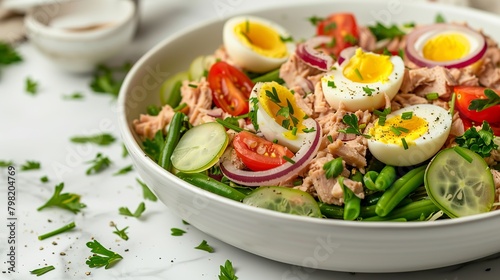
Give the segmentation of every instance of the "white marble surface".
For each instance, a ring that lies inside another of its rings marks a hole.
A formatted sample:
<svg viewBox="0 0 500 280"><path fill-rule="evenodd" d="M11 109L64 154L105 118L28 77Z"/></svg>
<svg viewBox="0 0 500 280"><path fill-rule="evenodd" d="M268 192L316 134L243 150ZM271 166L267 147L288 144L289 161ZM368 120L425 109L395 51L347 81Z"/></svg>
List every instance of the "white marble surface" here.
<svg viewBox="0 0 500 280"><path fill-rule="evenodd" d="M112 98L92 93L88 85L91 79L89 75L72 75L59 71L27 42L17 48L24 58L22 63L0 70L0 160L13 160L18 170L16 177L17 254L16 273L4 273L7 269L7 213L7 169L0 169L0 234L0 279L25 279L36 278L28 271L51 264L57 268L41 277L43 279L217 279L219 268L227 259L232 261L239 279L325 280L330 279L500 279L500 258L496 256L466 264L434 270L397 274L355 274L305 269L264 259L229 246L184 223L159 202L146 201L146 211L140 219L118 215L118 208L124 205L134 210L143 199L140 186L135 180L137 174L132 172L122 176L111 176L114 172L130 164L130 158L121 158L122 148L120 140L108 147L75 144L68 141L71 136L108 132L119 138L114 111L116 104ZM171 0L167 1L143 0L141 4L141 26L134 42L110 62L120 63L126 60L134 61L163 38L181 29L201 21L271 4L270 1L257 0ZM64 192L79 193L87 207L76 215L61 209L36 210L53 194L54 185L65 182ZM88 267L84 262L91 252L84 244L94 238L105 246L122 255L123 259L110 269ZM86 162L94 158L99 151L113 161L112 166L100 174L87 176L84 171L90 166ZM75 220L77 227L69 232L41 241L36 237ZM24 93L24 80L29 76L39 82L39 92L35 97ZM109 225L112 220L120 228L128 226L129 241L121 240ZM20 165L27 160L41 161L42 169L33 171L20 171ZM204 239L215 249L214 254L194 249ZM63 100L62 95L80 91L86 97L82 100ZM171 236L170 228L182 228L187 232L182 237ZM45 174L51 179L47 184L39 181ZM272 4L290 3L290 0L273 0Z"/></svg>

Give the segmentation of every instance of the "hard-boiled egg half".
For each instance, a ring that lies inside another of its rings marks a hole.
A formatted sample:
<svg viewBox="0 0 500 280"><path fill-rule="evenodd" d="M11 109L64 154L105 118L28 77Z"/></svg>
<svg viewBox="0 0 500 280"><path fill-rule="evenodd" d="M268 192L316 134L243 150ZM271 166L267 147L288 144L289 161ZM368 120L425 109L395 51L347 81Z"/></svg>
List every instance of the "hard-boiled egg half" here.
<svg viewBox="0 0 500 280"><path fill-rule="evenodd" d="M254 87L250 96L250 110L253 111L257 110L256 114L257 123L261 132L267 140L276 142L281 145L288 147L293 152L297 152L306 140L306 133L317 133L314 129L314 121L310 122L305 121L308 117L303 110L298 107L296 103L295 98L291 91L287 88L275 82L259 82Z"/></svg>
<svg viewBox="0 0 500 280"><path fill-rule="evenodd" d="M408 166L418 164L430 158L440 150L444 144L450 132L452 120L451 114L446 110L439 106L428 104L422 104L405 107L386 116L385 123L381 124L377 121L373 127L369 130L368 148L372 155L385 164L396 166Z"/></svg>
<svg viewBox="0 0 500 280"><path fill-rule="evenodd" d="M382 55L370 52L365 52L359 47L353 56L344 60L341 64L335 63L333 69L326 74L321 79L323 93L326 100L334 109L338 109L342 102L348 111L367 110L372 111L381 107L385 104L384 93L391 99L396 95L402 83L404 75L404 63L400 56L392 56Z"/></svg>
<svg viewBox="0 0 500 280"><path fill-rule="evenodd" d="M288 32L282 27L271 21L263 18L252 16L240 16L229 19L225 24L223 30L223 38L224 46L230 58L238 66L246 70L258 73L263 73L275 69L285 62L289 56L295 49L294 43L289 40L290 36Z"/></svg>
<svg viewBox="0 0 500 280"><path fill-rule="evenodd" d="M461 68L474 63L482 58L487 48L487 43L482 34L467 27L462 25L441 23L417 28L407 36L406 54L409 59L418 66L425 67L441 66L451 68Z"/></svg>

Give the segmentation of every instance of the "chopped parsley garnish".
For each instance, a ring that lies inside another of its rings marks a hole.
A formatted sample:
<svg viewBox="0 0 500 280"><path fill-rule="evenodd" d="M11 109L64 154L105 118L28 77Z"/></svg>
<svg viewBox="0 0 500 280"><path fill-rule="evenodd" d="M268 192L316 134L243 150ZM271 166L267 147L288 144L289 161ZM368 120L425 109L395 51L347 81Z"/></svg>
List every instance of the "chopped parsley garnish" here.
<svg viewBox="0 0 500 280"><path fill-rule="evenodd" d="M126 232L126 231L129 227L128 226L120 230L118 229L116 225L113 227L115 227L115 231L112 232L117 235L124 240L127 241L129 238Z"/></svg>
<svg viewBox="0 0 500 280"><path fill-rule="evenodd" d="M63 95L63 99L70 100L79 100L84 98L84 95L80 92L74 92L74 93L66 95Z"/></svg>
<svg viewBox="0 0 500 280"><path fill-rule="evenodd" d="M390 26L386 26L379 22L378 22L373 26L368 26L368 27L373 35L375 36L377 41L379 41L385 39L393 39L405 35L405 32L398 28L398 26L394 24Z"/></svg>
<svg viewBox="0 0 500 280"><path fill-rule="evenodd" d="M90 84L91 89L96 93L103 94L108 94L114 97L118 96L121 86L126 75L131 68L132 64L126 61L123 65L116 67L112 67L104 65L100 65L96 68L93 79Z"/></svg>
<svg viewBox="0 0 500 280"><path fill-rule="evenodd" d="M68 210L74 213L74 214L78 213L81 209L86 207L86 205L80 202L81 196L77 194L71 193L61 193L64 187L64 183L60 183L60 184L55 186L54 195L43 205L36 210L40 211L47 207L57 207Z"/></svg>
<svg viewBox="0 0 500 280"><path fill-rule="evenodd" d="M330 143L333 143L333 139L332 135L327 135L327 139L328 139Z"/></svg>
<svg viewBox="0 0 500 280"><path fill-rule="evenodd" d="M439 13L438 13L435 18L435 23L445 23L446 21L443 15Z"/></svg>
<svg viewBox="0 0 500 280"><path fill-rule="evenodd" d="M325 33L329 33L331 30L335 30L337 27L337 26L336 22L331 22L327 24L326 24L323 29L323 30Z"/></svg>
<svg viewBox="0 0 500 280"><path fill-rule="evenodd" d="M309 127L311 128L305 128L301 130L305 133L310 133L315 131L317 130L313 127Z"/></svg>
<svg viewBox="0 0 500 280"><path fill-rule="evenodd" d="M436 92L431 92L433 93L429 93L425 95L425 98L428 100L435 100L439 98L439 94Z"/></svg>
<svg viewBox="0 0 500 280"><path fill-rule="evenodd" d="M145 204L144 202L141 202L138 206L134 213L133 213L126 207L120 207L119 210L119 214L121 215L128 216L132 217L139 218L146 209Z"/></svg>
<svg viewBox="0 0 500 280"><path fill-rule="evenodd" d="M209 246L206 240L203 240L199 245L194 248L196 249L203 250L208 252L213 254L214 250L210 245Z"/></svg>
<svg viewBox="0 0 500 280"><path fill-rule="evenodd" d="M332 88L336 88L336 85L334 81L329 80L327 83L328 87Z"/></svg>
<svg viewBox="0 0 500 280"><path fill-rule="evenodd" d="M51 265L50 266L46 266L41 268L35 269L30 271L30 273L36 275L36 276L40 276L44 274L53 270L55 270L55 267Z"/></svg>
<svg viewBox="0 0 500 280"><path fill-rule="evenodd" d="M355 71L356 74L360 80L364 80L363 77L358 68L356 68Z"/></svg>
<svg viewBox="0 0 500 280"><path fill-rule="evenodd" d="M101 133L103 134L99 134L87 136L75 136L71 138L70 139L71 142L76 143L90 143L102 146L107 146L115 142L116 138L112 135L108 133Z"/></svg>
<svg viewBox="0 0 500 280"><path fill-rule="evenodd" d="M132 171L133 169L133 165L129 165L119 170L113 174L113 176L122 175L126 174Z"/></svg>
<svg viewBox="0 0 500 280"><path fill-rule="evenodd" d="M42 167L41 166L40 162L35 161L31 161L27 160L26 163L21 166L21 170L25 171L30 170L38 170Z"/></svg>
<svg viewBox="0 0 500 280"><path fill-rule="evenodd" d="M89 249L90 248L93 255L89 257L86 263L90 268L99 267L104 266L106 270L111 267L115 263L123 258L122 256L114 252L107 249L103 246L96 240L93 240L93 242L87 242L86 245Z"/></svg>
<svg viewBox="0 0 500 280"><path fill-rule="evenodd" d="M76 227L75 223L73 222L70 223L62 227L48 233L38 236L38 240L43 240L54 236L65 232L70 230Z"/></svg>
<svg viewBox="0 0 500 280"><path fill-rule="evenodd" d="M369 96L373 96L372 95L375 90L375 89L370 88L369 86L366 86L362 88L365 93Z"/></svg>
<svg viewBox="0 0 500 280"><path fill-rule="evenodd" d="M249 100L251 104L252 108L251 109L248 113L248 117L249 117L255 130L257 131L259 130L259 126L257 120L258 101L258 98L254 97L251 97Z"/></svg>
<svg viewBox="0 0 500 280"><path fill-rule="evenodd" d="M3 65L7 65L20 62L22 61L22 58L11 45L3 42L0 42L0 66Z"/></svg>
<svg viewBox="0 0 500 280"><path fill-rule="evenodd" d="M406 112L402 113L401 118L404 120L408 120L412 119L413 115L413 112L409 111L410 112Z"/></svg>
<svg viewBox="0 0 500 280"><path fill-rule="evenodd" d="M295 164L295 161L292 159L286 156L281 157L286 161L291 163L294 164Z"/></svg>
<svg viewBox="0 0 500 280"><path fill-rule="evenodd" d="M405 138L401 138L401 141L404 148L406 151L408 149L408 145Z"/></svg>
<svg viewBox="0 0 500 280"><path fill-rule="evenodd" d="M127 149L125 145L122 143L122 157L124 158L128 156L129 154Z"/></svg>
<svg viewBox="0 0 500 280"><path fill-rule="evenodd" d="M280 108L277 112L276 115L278 116L282 116L284 119L281 124L282 127L288 130L293 130L293 127L295 127L298 125L299 121L294 115L294 109L290 101L291 100L286 99L287 105L288 106L283 106L279 103L281 103L279 96L275 87L272 87L272 91L266 90L266 96Z"/></svg>
<svg viewBox="0 0 500 280"><path fill-rule="evenodd" d="M315 16L310 17L308 18L309 22L311 22L312 25L316 26L319 22L324 20L324 18L319 17Z"/></svg>
<svg viewBox="0 0 500 280"><path fill-rule="evenodd" d="M358 39L351 34L347 34L342 38L345 40L343 41L352 45L356 45L358 43Z"/></svg>
<svg viewBox="0 0 500 280"><path fill-rule="evenodd" d="M389 106L387 109L386 107L383 111L375 110L374 113L376 115L379 117L378 121L378 125L382 126L385 125L385 122L388 114L391 113L391 109Z"/></svg>
<svg viewBox="0 0 500 280"><path fill-rule="evenodd" d="M285 43L286 42L294 42L294 40L292 36L284 37L280 35L280 40Z"/></svg>
<svg viewBox="0 0 500 280"><path fill-rule="evenodd" d="M198 88L198 85L197 84L193 84L189 83L188 86L192 88Z"/></svg>
<svg viewBox="0 0 500 280"><path fill-rule="evenodd" d="M405 23L404 22L403 27L408 28L412 28L416 26L415 22L407 22L409 23Z"/></svg>
<svg viewBox="0 0 500 280"><path fill-rule="evenodd" d="M390 127L391 133L392 131L395 135L399 136L403 133L405 133L409 132L409 130L403 127L396 127L392 126Z"/></svg>
<svg viewBox="0 0 500 280"><path fill-rule="evenodd" d="M292 130L292 135L296 136L297 132L298 128L297 130L297 127L293 127Z"/></svg>
<svg viewBox="0 0 500 280"><path fill-rule="evenodd" d="M90 166L86 171L86 175L89 175L98 173L104 170L110 166L112 162L107 156L104 156L100 153L98 153L94 159L90 161L86 162L91 164L91 168Z"/></svg>
<svg viewBox="0 0 500 280"><path fill-rule="evenodd" d="M171 235L174 236L181 236L185 233L187 232L183 230L178 228L171 228Z"/></svg>
<svg viewBox="0 0 500 280"><path fill-rule="evenodd" d="M392 53L386 48L388 47L384 47L382 55L383 53L383 55L392 56Z"/></svg>
<svg viewBox="0 0 500 280"><path fill-rule="evenodd" d="M218 276L218 279L221 280L238 280L238 278L235 274L234 268L233 267L231 261L227 260L226 259L224 266L221 265L220 268L220 272Z"/></svg>
<svg viewBox="0 0 500 280"><path fill-rule="evenodd" d="M33 80L29 77L27 77L25 81L25 90L26 92L32 94L30 95L35 95L38 91L38 82L37 82Z"/></svg>
<svg viewBox="0 0 500 280"><path fill-rule="evenodd" d="M360 131L360 127L358 123L358 119L356 115L353 113L351 114L347 114L343 116L343 123L349 126L345 129L339 129L338 132L340 132L348 134L353 134L360 135L366 138L370 138L371 136L364 134Z"/></svg>
<svg viewBox="0 0 500 280"><path fill-rule="evenodd" d="M485 99L473 99L470 104L468 108L470 110L474 110L478 112L486 109L500 104L500 97L496 92L491 89L488 88L484 90L484 93L487 98Z"/></svg>
<svg viewBox="0 0 500 280"><path fill-rule="evenodd" d="M281 99L280 101L279 96L275 87L272 87L272 91L266 90L266 96L273 102L279 104L277 103L281 103Z"/></svg>
<svg viewBox="0 0 500 280"><path fill-rule="evenodd" d="M46 176L44 176L40 178L40 181L43 183L47 183L49 180L50 179Z"/></svg>
<svg viewBox="0 0 500 280"><path fill-rule="evenodd" d="M231 129L237 132L240 132L244 130L240 127L236 118L236 122L234 122L234 117L229 117L223 120L219 118L214 119L218 122L218 123L229 129Z"/></svg>
<svg viewBox="0 0 500 280"><path fill-rule="evenodd" d="M14 163L15 162L11 161L0 160L0 168L3 168L8 167L13 165Z"/></svg>
<svg viewBox="0 0 500 280"><path fill-rule="evenodd" d="M334 178L338 177L342 172L344 168L343 164L343 160L340 156L328 162L323 165L323 170L325 171L325 175L327 179Z"/></svg>
<svg viewBox="0 0 500 280"><path fill-rule="evenodd" d="M404 60L405 53L403 49L399 48L401 49L398 49L398 56L402 59Z"/></svg>
<svg viewBox="0 0 500 280"><path fill-rule="evenodd" d="M140 180L136 178L136 180L142 188L143 194L143 198L147 200L153 201L157 201L157 197L156 196L145 183Z"/></svg>
<svg viewBox="0 0 500 280"><path fill-rule="evenodd" d="M153 139L146 138L142 143L145 153L149 156L155 161L158 161L159 157L160 154L164 144L164 138L162 130L158 130L155 134L153 138Z"/></svg>
<svg viewBox="0 0 500 280"><path fill-rule="evenodd" d="M486 157L490 156L492 151L498 149L498 145L494 141L495 135L494 137L493 131L488 122L483 121L481 129L479 131L474 127L467 129L464 134L455 138L455 142L461 147L469 149L475 152L481 156Z"/></svg>
<svg viewBox="0 0 500 280"><path fill-rule="evenodd" d="M332 38L327 44L326 42L326 46L331 48L335 47L337 42L336 43L336 39L337 38L333 37Z"/></svg>
<svg viewBox="0 0 500 280"><path fill-rule="evenodd" d="M149 105L146 110L147 110L147 114L153 116L157 116L161 111L161 107L156 105Z"/></svg>

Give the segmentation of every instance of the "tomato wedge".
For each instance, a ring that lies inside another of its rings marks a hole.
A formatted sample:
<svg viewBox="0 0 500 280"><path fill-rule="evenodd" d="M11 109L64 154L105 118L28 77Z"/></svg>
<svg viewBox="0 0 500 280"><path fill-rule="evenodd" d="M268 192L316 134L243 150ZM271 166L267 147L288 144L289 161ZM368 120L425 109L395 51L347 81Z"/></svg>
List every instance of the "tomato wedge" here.
<svg viewBox="0 0 500 280"><path fill-rule="evenodd" d="M236 116L248 113L249 109L248 100L254 84L243 72L223 61L217 62L210 68L207 79L212 92L214 103L223 110L231 115Z"/></svg>
<svg viewBox="0 0 500 280"><path fill-rule="evenodd" d="M237 155L250 170L257 171L262 171L277 167L286 162L284 156L290 158L295 155L287 148L281 145L266 140L246 131L242 131L235 136L233 140L233 146Z"/></svg>
<svg viewBox="0 0 500 280"><path fill-rule="evenodd" d="M456 107L462 116L467 118L472 121L476 122L480 124L484 121L486 121L491 124L498 123L500 126L500 104L485 109L480 111L472 110L468 109L470 104L472 100L477 99L486 99L484 92L486 88L478 86L457 86L453 88L456 95ZM500 91L494 91L498 94L500 94Z"/></svg>
<svg viewBox="0 0 500 280"><path fill-rule="evenodd" d="M316 31L317 35L324 35L332 37L332 44L325 46L325 50L331 54L338 56L342 50L346 48L357 44L357 41L359 41L359 33L357 24L354 15L350 13L336 13L329 16L318 23Z"/></svg>
<svg viewBox="0 0 500 280"><path fill-rule="evenodd" d="M469 128L473 126L477 126L481 127L482 126L482 122L476 122L472 121L465 117L461 115L460 117L461 117L463 123L464 129L464 131L469 129ZM500 136L500 123L495 123L491 124L489 123L494 135L499 136Z"/></svg>

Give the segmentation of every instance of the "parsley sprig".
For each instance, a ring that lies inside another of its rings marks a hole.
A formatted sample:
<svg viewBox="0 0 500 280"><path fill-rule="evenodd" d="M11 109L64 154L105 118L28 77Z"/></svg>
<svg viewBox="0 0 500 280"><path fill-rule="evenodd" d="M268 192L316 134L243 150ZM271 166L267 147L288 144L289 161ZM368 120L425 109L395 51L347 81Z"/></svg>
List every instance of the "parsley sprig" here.
<svg viewBox="0 0 500 280"><path fill-rule="evenodd" d="M57 207L68 210L74 213L74 214L78 213L81 209L86 207L86 205L80 202L81 196L77 194L71 193L61 193L64 187L64 183L61 183L55 186L55 190L53 196L43 205L36 210L40 211L45 208L53 206L53 207Z"/></svg>
<svg viewBox="0 0 500 280"><path fill-rule="evenodd" d="M112 161L106 156L104 156L100 153L98 153L94 159L90 161L86 162L92 164L90 168L87 169L86 174L89 175L98 173L102 171L111 165Z"/></svg>
<svg viewBox="0 0 500 280"><path fill-rule="evenodd" d="M368 26L369 29L376 38L377 42L378 41L385 39L393 39L399 37L406 35L405 34L399 27L394 24L389 26L386 26L378 21L374 26Z"/></svg>
<svg viewBox="0 0 500 280"><path fill-rule="evenodd" d="M284 119L281 124L282 127L288 130L291 130L298 125L299 121L294 115L294 110L290 100L286 99L287 106L285 106L281 105L282 101L280 100L279 95L275 87L272 87L271 92L270 90L266 90L265 92L267 97L280 108L277 112L277 116L282 116Z"/></svg>
<svg viewBox="0 0 500 280"><path fill-rule="evenodd" d="M117 67L112 67L105 65L99 65L95 71L93 79L90 85L91 89L96 93L103 94L108 94L114 97L117 97L125 76L131 68L132 64L130 62L126 62L122 65Z"/></svg>
<svg viewBox="0 0 500 280"><path fill-rule="evenodd" d="M210 246L206 240L203 240L199 245L194 248L197 249L201 250L211 253L215 252L214 251L214 249Z"/></svg>
<svg viewBox="0 0 500 280"><path fill-rule="evenodd" d="M118 229L116 225L113 227L115 227L115 231L112 232L117 235L124 240L127 241L129 238L126 232L126 231L129 227L128 226L120 230Z"/></svg>
<svg viewBox="0 0 500 280"><path fill-rule="evenodd" d="M129 165L125 167L124 167L113 174L113 176L123 175L128 173L132 171L133 169L133 165Z"/></svg>
<svg viewBox="0 0 500 280"><path fill-rule="evenodd" d="M249 100L252 106L252 110L249 111L248 116L250 119L253 125L255 130L257 131L259 130L259 126L257 120L258 101L258 98L254 97L251 97Z"/></svg>
<svg viewBox="0 0 500 280"><path fill-rule="evenodd" d="M7 65L15 63L22 61L22 58L13 47L9 44L2 42L0 42L0 66L5 65Z"/></svg>
<svg viewBox="0 0 500 280"><path fill-rule="evenodd" d="M103 246L96 240L93 240L93 242L87 242L86 245L89 249L90 248L93 255L89 257L86 263L90 268L99 267L104 266L106 270L111 267L114 263L124 258L122 256L112 251L107 249Z"/></svg>
<svg viewBox="0 0 500 280"><path fill-rule="evenodd" d="M21 170L25 171L30 170L38 170L42 167L41 166L40 162L34 161L29 161L29 160L21 166Z"/></svg>
<svg viewBox="0 0 500 280"><path fill-rule="evenodd" d="M187 232L183 230L178 228L171 228L171 235L174 236L181 236L185 233Z"/></svg>
<svg viewBox="0 0 500 280"><path fill-rule="evenodd" d="M478 131L474 126L465 131L464 134L455 138L455 142L461 147L469 149L475 152L481 156L486 157L490 156L493 150L498 149L498 145L494 141L494 137L493 131L490 126L488 122L483 121L481 129Z"/></svg>
<svg viewBox="0 0 500 280"><path fill-rule="evenodd" d="M46 266L41 268L35 269L30 271L30 273L36 275L36 276L40 276L50 271L55 270L55 267L51 265L50 266Z"/></svg>
<svg viewBox="0 0 500 280"><path fill-rule="evenodd" d="M238 278L235 274L234 268L233 267L231 261L227 260L226 259L224 266L221 265L220 268L220 272L219 277L218 275L219 280L237 280Z"/></svg>
<svg viewBox="0 0 500 280"><path fill-rule="evenodd" d="M119 214L126 216L128 216L138 218L141 216L146 209L145 204L144 202L141 202L136 209L134 213L131 212L128 208L129 207L120 207L119 210Z"/></svg>
<svg viewBox="0 0 500 280"><path fill-rule="evenodd" d="M33 95L35 95L38 91L38 82L29 77L27 77L25 81L25 91L30 94Z"/></svg>
<svg viewBox="0 0 500 280"><path fill-rule="evenodd" d="M143 198L147 200L156 201L157 201L157 197L156 196L145 183L140 180L136 178L136 180L142 188L143 194Z"/></svg>
<svg viewBox="0 0 500 280"><path fill-rule="evenodd" d="M487 98L485 99L475 99L471 101L469 106L468 109L472 111L473 110L477 111L478 112L486 109L496 105L500 104L500 97L496 92L491 89L488 88L484 90L484 93Z"/></svg>
<svg viewBox="0 0 500 280"><path fill-rule="evenodd" d="M111 134L107 133L101 133L103 134L98 134L87 136L75 136L70 138L70 141L74 143L90 143L102 146L107 146L115 142L116 138Z"/></svg>
<svg viewBox="0 0 500 280"><path fill-rule="evenodd" d="M354 114L347 114L345 115L344 115L342 120L344 124L346 124L348 127L344 129L339 129L338 132L342 132L348 134L353 134L360 135L366 138L370 138L371 136L362 133L360 129L360 127L358 123L358 119L356 115Z"/></svg>

